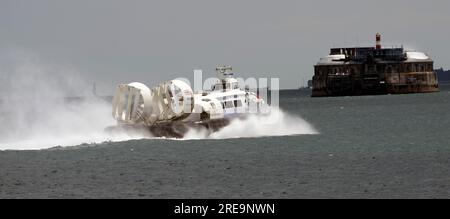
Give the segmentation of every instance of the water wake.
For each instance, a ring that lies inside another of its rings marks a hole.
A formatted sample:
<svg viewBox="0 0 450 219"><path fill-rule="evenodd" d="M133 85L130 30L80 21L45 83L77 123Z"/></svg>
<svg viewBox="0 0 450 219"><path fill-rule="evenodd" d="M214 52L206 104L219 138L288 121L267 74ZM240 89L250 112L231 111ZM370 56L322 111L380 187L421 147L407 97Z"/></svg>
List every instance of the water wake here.
<svg viewBox="0 0 450 219"><path fill-rule="evenodd" d="M297 116L291 115L282 111L280 108L272 108L270 114L266 115L251 115L244 119L235 119L227 126L214 133L210 133L206 130L191 130L185 135L184 139L216 139L239 138L246 138L270 136L282 136L295 135L318 134L318 131L313 126L303 119Z"/></svg>

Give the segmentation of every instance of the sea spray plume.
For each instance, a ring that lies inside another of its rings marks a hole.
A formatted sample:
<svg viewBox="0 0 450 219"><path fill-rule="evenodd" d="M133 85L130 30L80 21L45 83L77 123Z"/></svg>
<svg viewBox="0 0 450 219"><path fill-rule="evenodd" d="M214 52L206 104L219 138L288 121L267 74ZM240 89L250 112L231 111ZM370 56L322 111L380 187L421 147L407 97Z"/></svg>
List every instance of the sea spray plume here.
<svg viewBox="0 0 450 219"><path fill-rule="evenodd" d="M277 136L299 135L304 134L319 134L314 127L306 121L300 117L291 115L284 112L278 108L274 108L269 115L252 115L248 118L244 120L235 120L228 126L217 132L212 134L209 138L222 138L245 137Z"/></svg>
<svg viewBox="0 0 450 219"><path fill-rule="evenodd" d="M76 71L42 63L36 56L14 54L8 57L9 62L6 62L3 54L0 70L3 76L2 81L3 87L0 94L0 120L3 124L0 128L0 150L7 149L39 149L57 146L65 146L107 141L117 141L139 138L143 136L131 136L127 134L119 134L111 135L104 132L105 127L116 124L111 117L111 108L109 103L93 96L89 84L84 81Z"/></svg>
<svg viewBox="0 0 450 219"><path fill-rule="evenodd" d="M282 136L297 135L318 134L319 132L309 123L300 117L298 116L291 115L278 108L273 107L268 115L251 115L244 119L235 119L227 126L214 133L211 133L204 129L198 130L191 129L185 136L184 139L216 139L239 138L261 137L266 136Z"/></svg>

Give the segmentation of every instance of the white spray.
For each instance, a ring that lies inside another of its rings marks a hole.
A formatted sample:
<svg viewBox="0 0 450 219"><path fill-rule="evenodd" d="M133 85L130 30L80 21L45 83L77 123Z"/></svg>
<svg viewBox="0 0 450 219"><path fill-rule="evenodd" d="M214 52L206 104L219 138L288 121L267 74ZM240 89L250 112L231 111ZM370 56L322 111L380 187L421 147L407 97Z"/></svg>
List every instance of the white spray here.
<svg viewBox="0 0 450 219"><path fill-rule="evenodd" d="M251 115L244 119L235 119L227 126L214 133L210 133L206 130L191 130L185 135L184 139L216 139L239 138L245 138L269 136L280 136L297 135L318 134L318 131L310 124L302 118L284 112L278 108L272 108L270 114L266 115Z"/></svg>
<svg viewBox="0 0 450 219"><path fill-rule="evenodd" d="M2 60L0 68L2 87L0 91L0 150L13 150L40 149L61 146L79 145L85 143L96 143L106 141L120 141L144 137L126 134L111 136L104 131L105 127L116 124L111 115L111 108L108 102L92 95L90 85L81 78L77 72L65 69L58 66L42 64L35 56L15 53L1 56Z"/></svg>

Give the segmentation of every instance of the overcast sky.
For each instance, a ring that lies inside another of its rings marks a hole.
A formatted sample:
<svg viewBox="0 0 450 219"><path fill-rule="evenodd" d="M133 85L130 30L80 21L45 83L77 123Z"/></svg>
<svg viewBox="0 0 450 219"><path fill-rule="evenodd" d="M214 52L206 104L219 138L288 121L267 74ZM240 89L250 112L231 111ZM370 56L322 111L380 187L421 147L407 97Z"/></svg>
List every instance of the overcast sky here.
<svg viewBox="0 0 450 219"><path fill-rule="evenodd" d="M331 46L373 45L375 33L381 32L384 45L403 45L407 48L427 52L435 61L435 66L449 68L450 34L450 1L382 0L298 1L229 0L225 1L203 0L156 1L132 0L0 0L0 53L20 51L35 54L44 62L69 66L79 72L90 82L97 82L101 93L110 93L118 82L140 81L151 85L178 77L191 77L193 69L203 69L206 75L214 76L212 71L217 64L231 64L240 77L280 77L281 88L296 88L313 75L313 66L321 56L327 55Z"/></svg>

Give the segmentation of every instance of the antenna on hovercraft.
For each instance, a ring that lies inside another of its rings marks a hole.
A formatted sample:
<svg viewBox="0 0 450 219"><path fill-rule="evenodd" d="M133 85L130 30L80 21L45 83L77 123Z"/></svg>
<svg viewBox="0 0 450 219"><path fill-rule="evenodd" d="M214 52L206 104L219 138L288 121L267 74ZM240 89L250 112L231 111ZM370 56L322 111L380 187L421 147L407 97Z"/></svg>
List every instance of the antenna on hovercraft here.
<svg viewBox="0 0 450 219"><path fill-rule="evenodd" d="M219 79L223 80L227 78L232 78L234 74L232 71L232 67L229 65L222 65L217 67L216 66L216 71Z"/></svg>

